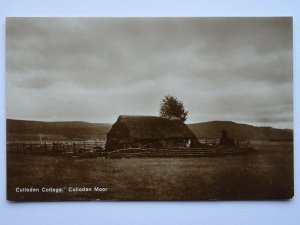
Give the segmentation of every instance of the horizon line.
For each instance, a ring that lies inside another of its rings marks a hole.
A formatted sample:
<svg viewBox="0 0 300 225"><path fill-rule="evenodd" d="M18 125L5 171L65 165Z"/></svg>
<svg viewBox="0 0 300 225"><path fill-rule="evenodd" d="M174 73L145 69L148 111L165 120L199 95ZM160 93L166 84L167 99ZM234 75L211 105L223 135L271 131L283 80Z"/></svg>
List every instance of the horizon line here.
<svg viewBox="0 0 300 225"><path fill-rule="evenodd" d="M247 125L255 127L261 127L277 129L286 130L295 130L292 128L281 128L270 126L265 126L267 125L260 126L247 123L243 122L239 122L228 120L211 120L207 121L198 122L190 123L186 123L186 125L190 125L203 123L216 122L229 122L241 125ZM39 122L53 123L66 122L78 122L94 124L108 124L112 125L115 123L103 122L93 122L78 120L72 120L54 121L34 120L30 119L15 119L6 117L6 120L17 120L22 121Z"/></svg>

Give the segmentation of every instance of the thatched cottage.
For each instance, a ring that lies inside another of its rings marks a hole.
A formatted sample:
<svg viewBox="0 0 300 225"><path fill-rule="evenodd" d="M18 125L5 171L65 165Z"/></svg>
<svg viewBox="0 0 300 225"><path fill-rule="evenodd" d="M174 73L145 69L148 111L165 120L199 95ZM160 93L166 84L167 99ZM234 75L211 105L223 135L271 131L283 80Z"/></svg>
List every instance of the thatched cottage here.
<svg viewBox="0 0 300 225"><path fill-rule="evenodd" d="M149 116L120 116L107 135L106 150L111 151L118 149L133 148L151 148L174 147L180 147L189 148L198 147L200 144L198 140L192 131L179 119L170 119L161 117Z"/></svg>

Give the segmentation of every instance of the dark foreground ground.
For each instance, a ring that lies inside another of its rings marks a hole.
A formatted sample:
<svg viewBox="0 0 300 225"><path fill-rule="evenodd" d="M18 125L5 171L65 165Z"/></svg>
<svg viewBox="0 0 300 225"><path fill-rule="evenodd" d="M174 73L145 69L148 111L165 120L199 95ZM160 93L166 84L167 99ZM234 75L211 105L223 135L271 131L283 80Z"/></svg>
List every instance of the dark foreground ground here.
<svg viewBox="0 0 300 225"><path fill-rule="evenodd" d="M168 158L104 159L99 158L91 159L77 159L52 156L32 155L9 153L7 157L7 198L12 201L79 200L193 200L220 199L229 200L246 199L287 199L293 197L293 143L263 142L254 144L256 151L252 153L222 156L195 158ZM16 192L16 188L31 188L39 188L40 192L32 193ZM63 193L45 193L40 190L44 188L62 188ZM77 188L90 187L93 191L85 192L68 192L70 187ZM94 187L107 188L107 191L94 191Z"/></svg>

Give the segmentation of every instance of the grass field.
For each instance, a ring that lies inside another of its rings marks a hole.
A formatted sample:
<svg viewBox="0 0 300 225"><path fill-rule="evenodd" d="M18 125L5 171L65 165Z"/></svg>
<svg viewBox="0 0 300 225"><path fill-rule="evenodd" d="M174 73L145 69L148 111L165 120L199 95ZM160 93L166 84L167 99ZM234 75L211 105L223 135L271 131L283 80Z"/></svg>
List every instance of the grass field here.
<svg viewBox="0 0 300 225"><path fill-rule="evenodd" d="M233 199L285 199L293 197L293 143L261 142L253 145L257 151L247 154L194 158L169 158L103 159L99 158L89 159L77 159L54 156L32 155L8 153L7 158L7 198L14 201L41 200L93 200L97 199L110 200L178 200ZM27 187L40 188L44 187L63 188L64 193L19 193L15 191L17 187L22 188ZM108 188L106 192L68 192L68 187L104 187Z"/></svg>

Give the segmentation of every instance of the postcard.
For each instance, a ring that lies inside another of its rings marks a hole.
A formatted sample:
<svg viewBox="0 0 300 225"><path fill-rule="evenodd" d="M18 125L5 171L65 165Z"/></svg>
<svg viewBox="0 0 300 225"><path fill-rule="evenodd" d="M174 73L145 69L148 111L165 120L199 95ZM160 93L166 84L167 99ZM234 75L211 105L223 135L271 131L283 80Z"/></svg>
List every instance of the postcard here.
<svg viewBox="0 0 300 225"><path fill-rule="evenodd" d="M7 150L7 199L11 201L159 200L245 200L290 199L294 194L293 135L293 17L77 17L9 17L6 21Z"/></svg>

